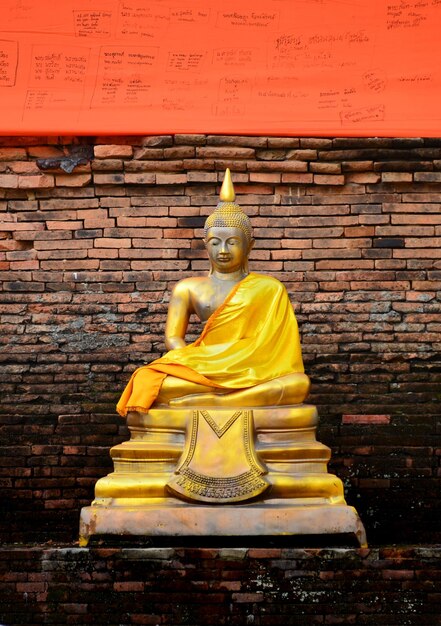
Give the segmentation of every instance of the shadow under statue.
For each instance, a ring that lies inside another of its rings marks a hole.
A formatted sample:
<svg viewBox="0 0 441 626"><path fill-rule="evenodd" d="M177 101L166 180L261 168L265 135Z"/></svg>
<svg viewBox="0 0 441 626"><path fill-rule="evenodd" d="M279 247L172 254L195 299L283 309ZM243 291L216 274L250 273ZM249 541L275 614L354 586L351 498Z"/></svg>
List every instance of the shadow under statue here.
<svg viewBox="0 0 441 626"><path fill-rule="evenodd" d="M93 535L147 536L151 537L208 536L353 535L362 547L367 545L364 528L355 509L345 503L342 480L326 471L331 449L315 440L318 417L315 406L304 404L311 383L304 372L297 322L285 288L274 278L248 272L248 257L254 243L250 220L236 203L230 173L227 168L218 206L205 223L205 241L211 268L208 276L184 279L177 284L171 297L166 326L166 355L134 372L117 406L118 412L127 419L131 439L110 449L115 471L97 481L93 504L82 509L80 520L80 545L86 546ZM184 339L191 314L196 314L205 326L197 341L187 345Z"/></svg>

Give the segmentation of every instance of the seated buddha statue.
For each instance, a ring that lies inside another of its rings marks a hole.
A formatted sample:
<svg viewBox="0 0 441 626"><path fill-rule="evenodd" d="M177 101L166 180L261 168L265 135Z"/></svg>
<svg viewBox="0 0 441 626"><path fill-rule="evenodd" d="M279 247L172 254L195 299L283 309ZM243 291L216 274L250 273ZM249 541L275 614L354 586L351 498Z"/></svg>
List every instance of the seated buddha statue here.
<svg viewBox="0 0 441 626"><path fill-rule="evenodd" d="M127 421L132 439L111 449L115 471L97 482L93 506L84 508L81 515L81 545L86 545L90 534L246 534L250 535L352 532L365 544L364 530L354 509L345 504L342 481L326 471L331 450L316 440L317 412L314 406L303 404L311 383L304 372L298 326L286 289L276 278L248 272L248 257L254 243L250 220L236 202L230 172L227 168L216 210L205 221L204 240L210 263L209 276L186 278L177 283L171 296L165 330L166 355L133 372L116 408ZM200 336L192 343L186 344L186 333L191 315L197 316L203 326ZM224 505L224 513L207 504Z"/></svg>
<svg viewBox="0 0 441 626"><path fill-rule="evenodd" d="M248 257L254 243L250 220L237 204L229 170L227 170L220 196L221 203L205 222L205 244L210 262L209 276L188 278L178 282L172 293L165 330L165 343L169 351L161 358L135 371L116 409L124 417L130 411L147 411L151 407L216 406L220 407L243 406L274 406L300 404L307 396L310 384L303 367L298 327L285 287L275 278L248 272ZM185 339L189 318L194 313L204 325L203 332L195 342L187 345Z"/></svg>

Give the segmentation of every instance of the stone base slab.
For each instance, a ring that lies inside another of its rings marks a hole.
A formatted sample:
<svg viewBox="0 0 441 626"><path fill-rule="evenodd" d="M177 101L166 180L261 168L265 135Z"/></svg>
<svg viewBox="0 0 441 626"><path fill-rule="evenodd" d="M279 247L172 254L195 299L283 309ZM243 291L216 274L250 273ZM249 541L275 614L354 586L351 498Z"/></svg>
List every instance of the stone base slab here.
<svg viewBox="0 0 441 626"><path fill-rule="evenodd" d="M355 509L347 505L311 504L303 502L294 504L285 500L267 500L263 503L252 503L237 505L195 505L174 501L172 505L161 500L144 506L91 506L82 508L80 520L80 546L86 546L91 536L102 535L168 537L185 536L255 536L343 534L354 535L362 548L367 546L366 535L363 525Z"/></svg>

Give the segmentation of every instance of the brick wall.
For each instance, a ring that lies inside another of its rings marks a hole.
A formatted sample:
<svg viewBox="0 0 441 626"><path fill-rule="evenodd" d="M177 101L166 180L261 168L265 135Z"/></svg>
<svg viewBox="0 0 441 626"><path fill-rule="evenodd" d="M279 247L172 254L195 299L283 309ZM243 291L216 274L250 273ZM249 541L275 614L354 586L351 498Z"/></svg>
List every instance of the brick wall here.
<svg viewBox="0 0 441 626"><path fill-rule="evenodd" d="M72 548L16 548L0 551L0 574L4 580L0 593L0 621L11 626L29 624L73 625L100 624L127 626L136 624L169 626L185 624L196 626L209 625L304 626L321 625L412 626L441 624L440 548L385 548L378 550L225 548L221 549L149 548L84 549Z"/></svg>
<svg viewBox="0 0 441 626"><path fill-rule="evenodd" d="M371 541L440 541L440 520L441 240L441 139L322 139L177 135L153 137L43 138L0 138L0 288L2 384L0 478L4 511L0 522L5 540L70 540L76 536L79 508L92 500L95 480L110 470L109 447L127 438L125 423L114 413L114 403L134 368L164 352L163 332L170 287L179 279L208 269L200 238L202 222L218 201L219 184L226 166L231 168L239 201L253 221L257 243L251 258L251 270L275 275L288 287L301 327L305 364L313 382L312 402L318 405L321 416L320 439L333 448L332 469L346 482L348 501L359 509Z"/></svg>

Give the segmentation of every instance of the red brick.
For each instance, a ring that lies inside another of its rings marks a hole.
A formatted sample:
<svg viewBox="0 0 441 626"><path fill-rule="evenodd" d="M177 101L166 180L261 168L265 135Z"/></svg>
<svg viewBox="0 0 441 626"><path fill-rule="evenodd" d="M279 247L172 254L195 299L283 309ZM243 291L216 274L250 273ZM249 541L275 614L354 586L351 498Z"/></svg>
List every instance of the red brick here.
<svg viewBox="0 0 441 626"><path fill-rule="evenodd" d="M300 174L290 173L282 173L282 182L285 183L309 184L313 183L313 175L308 173L303 174L299 173Z"/></svg>
<svg viewBox="0 0 441 626"><path fill-rule="evenodd" d="M93 240L66 240L56 239L54 240L34 240L34 248L37 250L57 250L76 249L93 248Z"/></svg>
<svg viewBox="0 0 441 626"><path fill-rule="evenodd" d="M341 163L321 162L316 162L314 163L310 163L309 168L311 172L318 174L341 174Z"/></svg>
<svg viewBox="0 0 441 626"><path fill-rule="evenodd" d="M104 237L140 237L153 238L157 237L160 238L162 234L162 230L159 228L131 228L128 227L124 228L114 228L104 229ZM169 225L175 225L176 220L171 220Z"/></svg>
<svg viewBox="0 0 441 626"><path fill-rule="evenodd" d="M397 225L393 226L377 226L375 229L375 236L381 236L390 237L403 235L416 236L423 236L430 237L435 235L435 228L432 226L414 226Z"/></svg>
<svg viewBox="0 0 441 626"><path fill-rule="evenodd" d="M193 159L195 156L195 148L190 146L172 146L174 147L164 148L163 155L165 159L180 159L189 158Z"/></svg>
<svg viewBox="0 0 441 626"><path fill-rule="evenodd" d="M24 243L20 241L18 241L14 239L0 239L0 251L19 251L24 249L25 247ZM0 230L1 228L1 223L0 225Z"/></svg>
<svg viewBox="0 0 441 626"><path fill-rule="evenodd" d="M386 183L390 183L399 182L397 183L406 182L412 182L413 178L413 173L397 172L383 172L381 175L382 182Z"/></svg>
<svg viewBox="0 0 441 626"><path fill-rule="evenodd" d="M175 145L204 145L207 139L205 135L201 134L176 134L174 137Z"/></svg>
<svg viewBox="0 0 441 626"><path fill-rule="evenodd" d="M109 238L103 237L95 240L94 246L98 248L130 248L132 244L131 239L117 238Z"/></svg>
<svg viewBox="0 0 441 626"><path fill-rule="evenodd" d="M313 180L315 184L322 185L344 185L345 181L344 175L328 175L314 174Z"/></svg>
<svg viewBox="0 0 441 626"><path fill-rule="evenodd" d="M21 159L26 159L27 153L25 148L13 147L0 147L0 161L11 161Z"/></svg>
<svg viewBox="0 0 441 626"><path fill-rule="evenodd" d="M440 214L429 214L423 213L425 214L408 215L410 214L391 214L391 222L393 225L398 224L424 224L422 225L432 224L441 225L441 218Z"/></svg>
<svg viewBox="0 0 441 626"><path fill-rule="evenodd" d="M154 136L147 136L143 138L142 145L150 147L162 148L169 147L173 145L173 137L170 135L158 135Z"/></svg>
<svg viewBox="0 0 441 626"><path fill-rule="evenodd" d="M136 227L143 228L148 227L152 228L169 227L177 227L177 218L165 217L117 217L117 223L118 227ZM149 231L152 237L156 236L160 237L162 233L159 229L154 231ZM135 234L141 231L132 229L129 233ZM120 229L120 232L125 232Z"/></svg>
<svg viewBox="0 0 441 626"><path fill-rule="evenodd" d="M134 150L133 157L134 160L155 160L164 158L164 150L160 148L138 148Z"/></svg>
<svg viewBox="0 0 441 626"><path fill-rule="evenodd" d="M371 247L372 243L371 238L340 238L329 238L313 239L313 247L316 248L332 249L335 248L350 248L348 249L358 248L362 249Z"/></svg>
<svg viewBox="0 0 441 626"><path fill-rule="evenodd" d="M269 148L298 148L300 145L300 141L298 138L290 137L268 137L267 144Z"/></svg>
<svg viewBox="0 0 441 626"><path fill-rule="evenodd" d="M19 178L17 175L13 174L0 174L0 187L7 188L18 188Z"/></svg>
<svg viewBox="0 0 441 626"><path fill-rule="evenodd" d="M30 146L28 149L28 153L31 157L44 159L49 158L60 157L64 156L64 151L58 147L52 146Z"/></svg>
<svg viewBox="0 0 441 626"><path fill-rule="evenodd" d="M84 219L84 229L88 229L111 228L115 226L115 219L101 219L98 218L94 219Z"/></svg>
<svg viewBox="0 0 441 626"><path fill-rule="evenodd" d="M441 248L441 237L432 237L429 239L426 237L415 238L413 237L406 237L406 248ZM419 255L420 251L415 254Z"/></svg>
<svg viewBox="0 0 441 626"><path fill-rule="evenodd" d="M350 162L342 161L342 168L343 172L368 172L373 169L373 161L348 161Z"/></svg>
<svg viewBox="0 0 441 626"><path fill-rule="evenodd" d="M134 160L125 163L125 172L153 172L157 171L168 172L181 172L183 168L183 160L159 160L155 161L151 160L148 161Z"/></svg>
<svg viewBox="0 0 441 626"><path fill-rule="evenodd" d="M92 172L114 171L113 172L123 171L124 167L124 161L120 159L108 159L104 160L96 160L92 162L91 166Z"/></svg>
<svg viewBox="0 0 441 626"><path fill-rule="evenodd" d="M385 580L410 580L415 578L415 574L414 570L399 569L397 570L386 569L381 572L382 576Z"/></svg>
<svg viewBox="0 0 441 626"><path fill-rule="evenodd" d="M43 175L27 176L21 176L19 179L19 185L18 185L20 189L41 189L54 187L55 183L54 176L50 175L42 174Z"/></svg>
<svg viewBox="0 0 441 626"><path fill-rule="evenodd" d="M422 213L420 212L429 213L439 213L441 206L440 202L435 202L434 198L430 195L426 194L403 194L403 196L407 196L412 199L412 201L399 203L393 202L385 202L383 205L383 212L401 213ZM416 202L417 199L424 204Z"/></svg>
<svg viewBox="0 0 441 626"><path fill-rule="evenodd" d="M55 199L44 199L40 200L40 209L44 211L52 210L77 209L91 209L99 206L99 201L95 198L57 198ZM55 193L54 189L53 193Z"/></svg>
<svg viewBox="0 0 441 626"><path fill-rule="evenodd" d="M441 280L435 281L425 280L427 281L421 281L415 280L412 284L413 289L416 291L437 291L441 290Z"/></svg>
<svg viewBox="0 0 441 626"><path fill-rule="evenodd" d="M238 146L243 147L260 147L258 148L266 147L268 140L266 137L251 136L213 135L207 135L206 141L207 145L233 146L234 147Z"/></svg>
<svg viewBox="0 0 441 626"><path fill-rule="evenodd" d="M236 159L240 158L241 159L253 158L255 152L252 148L232 146L233 147L196 147L196 157L201 158L212 158L216 159L221 158Z"/></svg>
<svg viewBox="0 0 441 626"><path fill-rule="evenodd" d="M290 222L294 225L301 227L309 226L313 227L318 226L344 226L357 225L359 220L358 216L345 216L341 215L337 216L328 216L297 217L290 219L288 223Z"/></svg>
<svg viewBox="0 0 441 626"><path fill-rule="evenodd" d="M76 214L77 218L83 220L92 220L90 219L104 220L108 218L108 210L103 208L93 208L89 209L83 210L78 210Z"/></svg>
<svg viewBox="0 0 441 626"><path fill-rule="evenodd" d="M67 260L63 259L61 267L63 271L76 270L89 270L98 269L100 265L98 260L89 259L85 260L78 260L80 259L72 260ZM41 270L60 270L60 261L41 261Z"/></svg>
<svg viewBox="0 0 441 626"><path fill-rule="evenodd" d="M117 158L130 158L133 154L133 150L132 146L128 145L98 145L94 147L94 153L95 157L100 159Z"/></svg>
<svg viewBox="0 0 441 626"><path fill-rule="evenodd" d="M417 182L422 182L437 183L441 182L441 172L415 172L414 175L414 180Z"/></svg>
<svg viewBox="0 0 441 626"><path fill-rule="evenodd" d="M124 174L120 173L104 174L100 174L94 173L93 177L95 185L117 185L124 184Z"/></svg>
<svg viewBox="0 0 441 626"><path fill-rule="evenodd" d="M256 161L247 161L247 169L251 172L282 172L282 174L288 172L307 172L308 168L308 163L301 161L293 161L272 162Z"/></svg>
<svg viewBox="0 0 441 626"><path fill-rule="evenodd" d="M381 178L380 174L372 172L360 173L356 172L354 173L349 173L345 175L346 183L365 184L374 184L380 182Z"/></svg>
<svg viewBox="0 0 441 626"><path fill-rule="evenodd" d="M83 173L85 174L57 174L55 177L56 186L81 187L88 185L91 182L92 178L91 174Z"/></svg>
<svg viewBox="0 0 441 626"><path fill-rule="evenodd" d="M333 259L361 259L362 255L361 251L356 249L335 248L328 250L319 249L313 248L315 249L305 250L302 254L302 259L324 259L328 260ZM319 266L320 261L317 264L317 269L323 268L323 264ZM371 261L367 261L371 264L374 263Z"/></svg>
<svg viewBox="0 0 441 626"><path fill-rule="evenodd" d="M218 170L220 174L224 173L227 166L234 173L234 177L233 181L240 180L242 176L248 176L247 171L247 161L241 161L230 159L216 159L214 162L214 169ZM212 169L210 168L204 168L207 169ZM188 161L185 162L188 163Z"/></svg>
<svg viewBox="0 0 441 626"><path fill-rule="evenodd" d="M316 268L319 270L335 269L338 270L348 269L352 269L356 270L362 267L365 268L373 268L374 262L370 260L361 260L357 257L353 259L341 259L339 258L331 260L320 260L316 262ZM303 254L303 258L311 258L310 254L315 251L305 251ZM355 280L357 276L353 276L353 280Z"/></svg>
<svg viewBox="0 0 441 626"><path fill-rule="evenodd" d="M315 161L317 158L317 151L314 149L307 149L303 148L301 149L294 149L287 152L286 158L289 159L309 161Z"/></svg>
<svg viewBox="0 0 441 626"><path fill-rule="evenodd" d="M253 593L249 592L247 593L232 593L232 601L239 603L250 603L263 602L264 598L263 592L259 592Z"/></svg>
<svg viewBox="0 0 441 626"><path fill-rule="evenodd" d="M156 180L156 174L152 173L145 172L143 173L124 173L124 180L126 184L140 184L144 185L151 184L155 184Z"/></svg>
<svg viewBox="0 0 441 626"><path fill-rule="evenodd" d="M8 162L8 170L14 173L19 174L40 174L41 171L34 162L22 161L15 162Z"/></svg>
<svg viewBox="0 0 441 626"><path fill-rule="evenodd" d="M99 200L100 207L110 207L111 209L124 208L129 208L131 205L131 198L101 197Z"/></svg>
<svg viewBox="0 0 441 626"><path fill-rule="evenodd" d="M234 185L237 192L236 199L240 205L248 205L266 203L270 203L272 205L277 203L273 194L273 185L265 184L244 185L238 183ZM251 207L247 206L246 212L250 217L252 214ZM267 198L263 199L266 194ZM267 197L271 195L271 199Z"/></svg>
<svg viewBox="0 0 441 626"><path fill-rule="evenodd" d="M214 160L214 159L193 159L184 159L181 167L185 170L201 170L210 171L210 173L213 169L217 169L214 164L218 162ZM232 167L232 171L237 175L237 169ZM240 162L242 169L244 165L243 162Z"/></svg>
<svg viewBox="0 0 441 626"><path fill-rule="evenodd" d="M311 238L318 237L322 238L326 236L327 237L340 237L343 235L344 229L340 227L327 228L285 228L285 236L288 238Z"/></svg>
<svg viewBox="0 0 441 626"><path fill-rule="evenodd" d="M127 581L125 582L115 582L113 585L114 590L118 592L144 592L144 583L140 581Z"/></svg>
<svg viewBox="0 0 441 626"><path fill-rule="evenodd" d="M212 182L216 183L218 179L217 173L202 171L188 171L187 176L188 182L205 182L209 183Z"/></svg>
<svg viewBox="0 0 441 626"><path fill-rule="evenodd" d="M17 592L25 594L32 593L41 592L45 591L46 587L46 583L42 582L18 582L16 586Z"/></svg>
<svg viewBox="0 0 441 626"><path fill-rule="evenodd" d="M376 281L378 282L372 281L353 281L351 284L351 289L356 290L377 290L402 291L404 292L408 290L410 286L410 283L406 281Z"/></svg>
<svg viewBox="0 0 441 626"><path fill-rule="evenodd" d="M280 559L282 555L282 550L279 548L252 548L248 550L248 557L251 559Z"/></svg>
<svg viewBox="0 0 441 626"><path fill-rule="evenodd" d="M352 415L348 414L342 416L342 424L362 424L366 425L385 424L389 424L391 420L391 415L358 415L360 414Z"/></svg>
<svg viewBox="0 0 441 626"><path fill-rule="evenodd" d="M187 175L185 174L160 173L159 171L156 175L156 183L159 185L166 185L183 184L187 183Z"/></svg>
<svg viewBox="0 0 441 626"><path fill-rule="evenodd" d="M166 263L161 259L160 261L156 261L149 259L145 261L132 261L131 266L134 271L141 270L153 270L157 269L178 270L186 270L188 267L188 260L178 260L168 259Z"/></svg>
<svg viewBox="0 0 441 626"><path fill-rule="evenodd" d="M46 227L50 230L77 230L83 228L83 222L77 221L72 220L67 222L59 221L46 221Z"/></svg>
<svg viewBox="0 0 441 626"><path fill-rule="evenodd" d="M389 215L376 215L378 214L371 215L367 214L365 215L359 215L358 219L361 225L365 225L369 224L373 225L388 224L390 220Z"/></svg>
<svg viewBox="0 0 441 626"><path fill-rule="evenodd" d="M370 237L374 236L376 232L374 227L363 226L357 227L353 227L349 226L344 228L344 233L346 237Z"/></svg>
<svg viewBox="0 0 441 626"><path fill-rule="evenodd" d="M29 231L31 228L35 231L40 231L44 230L44 223L40 222L28 222L24 223L12 222L6 221L8 222L1 222L0 227L0 231L10 231L14 232L19 231Z"/></svg>
<svg viewBox="0 0 441 626"><path fill-rule="evenodd" d="M39 269L40 264L38 260L27 260L25 261L11 261L10 264L10 269L13 270L30 270Z"/></svg>

